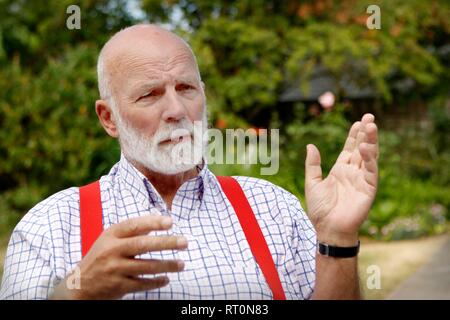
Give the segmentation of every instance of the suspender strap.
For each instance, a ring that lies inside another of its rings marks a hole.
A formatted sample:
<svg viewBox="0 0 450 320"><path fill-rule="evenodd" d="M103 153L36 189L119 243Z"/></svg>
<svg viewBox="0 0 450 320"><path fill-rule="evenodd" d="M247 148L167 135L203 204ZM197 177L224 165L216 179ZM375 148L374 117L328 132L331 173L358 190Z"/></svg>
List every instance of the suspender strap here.
<svg viewBox="0 0 450 320"><path fill-rule="evenodd" d="M274 300L284 300L286 299L277 270L262 232L254 214L242 189L237 181L231 177L217 177L220 184L225 194L231 203L241 225L254 257L260 267L265 278L273 294ZM87 185L79 188L80 198L80 221L81 235L82 257L84 257L103 230L102 217L102 207L99 180Z"/></svg>
<svg viewBox="0 0 450 320"><path fill-rule="evenodd" d="M223 177L217 177L224 192L231 203L237 215L254 257L260 267L265 278L273 294L274 300L284 300L286 299L277 270L267 244L251 207L242 189L237 181L231 177Z"/></svg>
<svg viewBox="0 0 450 320"><path fill-rule="evenodd" d="M100 189L99 181L95 181L95 182L79 188L80 200L80 218L81 240L82 256L85 256L93 244L100 235L103 229L102 220L102 207Z"/></svg>

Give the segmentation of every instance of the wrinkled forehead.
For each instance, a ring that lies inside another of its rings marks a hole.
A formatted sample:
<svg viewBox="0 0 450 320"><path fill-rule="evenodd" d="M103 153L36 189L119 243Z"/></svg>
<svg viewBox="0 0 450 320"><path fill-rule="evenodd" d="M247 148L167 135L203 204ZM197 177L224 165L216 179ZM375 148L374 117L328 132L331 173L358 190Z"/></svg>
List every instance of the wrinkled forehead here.
<svg viewBox="0 0 450 320"><path fill-rule="evenodd" d="M169 75L174 76L194 78L199 81L199 77L197 63L192 51L186 43L176 36L167 32L161 34L149 32L144 33L140 32L127 37L123 36L119 38L113 39L105 47L104 57L105 63L110 80L113 87L119 86L123 89L125 82L138 81L148 78L156 79L165 77Z"/></svg>
<svg viewBox="0 0 450 320"><path fill-rule="evenodd" d="M170 73L174 74L178 72L187 73L191 72L195 74L197 70L196 62L190 50L183 46L165 46L161 47L141 45L143 46L136 46L127 50L120 56L116 57L115 62L112 64L120 75L124 75L135 76L141 74L151 75L156 77L160 74Z"/></svg>

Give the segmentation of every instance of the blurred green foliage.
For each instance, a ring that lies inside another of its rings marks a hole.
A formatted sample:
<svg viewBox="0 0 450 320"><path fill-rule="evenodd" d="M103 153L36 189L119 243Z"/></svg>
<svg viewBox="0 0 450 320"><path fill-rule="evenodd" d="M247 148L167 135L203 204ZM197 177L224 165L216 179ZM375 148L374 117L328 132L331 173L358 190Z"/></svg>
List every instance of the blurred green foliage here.
<svg viewBox="0 0 450 320"><path fill-rule="evenodd" d="M307 80L317 66L325 67L337 84L344 78L350 79L361 86L372 86L377 90L384 102L389 103L398 92L393 81L410 79L416 84L412 93L418 97L447 93L449 80L448 67L435 51L439 47L448 42L450 5L447 1L424 1L420 0L400 1L384 0L380 1L364 0L331 1L321 0L316 1L220 0L174 1L142 0L143 5L151 21L170 22L182 29L187 23L189 30L186 35L198 57L204 80L207 84L210 107L213 120L220 116L234 124L237 120L235 115L254 121L262 117L261 124L266 125L269 119L283 118L282 110L275 107L277 99L284 90L288 80ZM375 4L381 6L381 30L369 30L366 26L367 17L366 8ZM172 19L176 12L183 15L184 19ZM307 81L302 81L301 89L308 90Z"/></svg>
<svg viewBox="0 0 450 320"><path fill-rule="evenodd" d="M380 125L380 188L370 217L363 227L362 233L384 239L413 237L442 231L449 214L450 119L448 102L449 68L448 54L443 56L438 49L448 44L450 7L448 1L368 1L358 0L336 1L286 1L248 0L234 1L150 0L134 1L135 9L126 0L79 0L22 1L0 0L0 233L8 231L29 208L45 197L63 188L87 183L106 173L117 160L120 152L117 143L106 135L97 120L93 105L98 96L95 65L98 51L110 35L124 27L142 20L169 24L190 42L196 54L206 88L211 122L222 128L251 127L281 128L280 173L263 177L287 189L303 199L305 146L312 142L320 148L325 173L330 169L343 145L351 121L362 113L356 102L343 101L344 88L338 88L336 105L332 111L311 113L307 105L298 102L292 109L285 108L277 102L289 82L300 80L301 90L308 91L307 80L317 66L325 67L337 84L345 75L362 86L371 86L379 94L375 104L381 120L394 109L408 108L411 102L422 101L428 111L421 118L395 125ZM213 165L213 170L219 174L238 174L259 176L259 166ZM365 25L369 3L381 6L382 26L381 30L368 30ZM78 4L81 9L81 30L66 30L67 5ZM403 93L394 84L405 79L413 82L413 88Z"/></svg>

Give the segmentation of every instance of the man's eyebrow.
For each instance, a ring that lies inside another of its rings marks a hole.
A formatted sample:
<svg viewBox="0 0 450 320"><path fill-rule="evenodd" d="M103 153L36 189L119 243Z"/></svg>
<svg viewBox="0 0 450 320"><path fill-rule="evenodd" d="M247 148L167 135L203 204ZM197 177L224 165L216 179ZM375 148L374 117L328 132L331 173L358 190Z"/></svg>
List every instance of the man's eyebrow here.
<svg viewBox="0 0 450 320"><path fill-rule="evenodd" d="M131 89L131 93L132 95L136 95L142 93L142 92L151 88L159 86L164 81L161 79L156 77L154 78L150 78L136 82L137 83L130 84ZM199 81L197 77L193 76L180 76L175 79L176 84L177 83L186 83L191 85L195 85L199 84Z"/></svg>
<svg viewBox="0 0 450 320"><path fill-rule="evenodd" d="M147 89L153 87L160 85L162 83L161 79L155 78L153 79L146 80L144 81L140 81L132 85L133 89L134 92ZM182 76L175 79L176 84L177 83L184 83L195 84L199 82L197 78L192 76Z"/></svg>
<svg viewBox="0 0 450 320"><path fill-rule="evenodd" d="M184 82L194 84L199 82L197 78L198 77L188 76L181 76L176 79L176 82L179 83Z"/></svg>
<svg viewBox="0 0 450 320"><path fill-rule="evenodd" d="M155 79L143 81L141 81L132 85L132 91L136 93L143 90L154 87L160 84L161 82L161 80L159 80L155 78Z"/></svg>

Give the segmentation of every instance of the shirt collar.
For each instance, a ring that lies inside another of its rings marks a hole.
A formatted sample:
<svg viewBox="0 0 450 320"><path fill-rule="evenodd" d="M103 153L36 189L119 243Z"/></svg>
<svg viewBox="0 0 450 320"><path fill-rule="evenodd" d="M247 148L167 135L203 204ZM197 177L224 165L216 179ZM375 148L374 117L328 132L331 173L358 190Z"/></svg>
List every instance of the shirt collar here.
<svg viewBox="0 0 450 320"><path fill-rule="evenodd" d="M128 191L131 192L132 196L144 205L154 206L159 203L160 205L165 206L162 198L156 189L147 178L144 174L139 171L122 153L119 163L118 172L121 182ZM182 193L187 194L191 193L191 197L197 198L200 202L203 200L204 191L213 180L212 176L214 176L209 170L206 161L202 161L202 164L197 166L198 175L183 183L183 185L177 190L177 194Z"/></svg>

